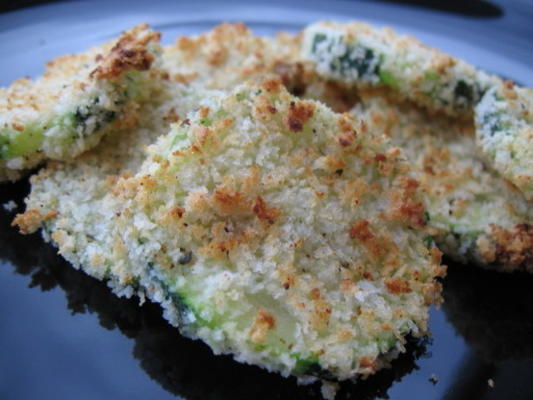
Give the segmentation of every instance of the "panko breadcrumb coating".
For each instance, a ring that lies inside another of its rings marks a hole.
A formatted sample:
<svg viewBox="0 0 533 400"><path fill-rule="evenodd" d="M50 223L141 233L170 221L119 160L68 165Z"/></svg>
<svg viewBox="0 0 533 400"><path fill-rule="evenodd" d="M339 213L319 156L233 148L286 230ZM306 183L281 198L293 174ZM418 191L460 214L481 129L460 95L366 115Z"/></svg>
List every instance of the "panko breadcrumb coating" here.
<svg viewBox="0 0 533 400"><path fill-rule="evenodd" d="M173 45L164 47L163 60L171 80L192 85L198 85L204 88L222 90L231 90L237 85L247 80L262 80L266 74L274 74L283 79L285 85L291 89L298 90L297 86L302 85L305 78L304 66L298 62L299 54L299 41L297 37L282 33L273 38L255 36L248 27L243 24L233 24L225 23L215 27L210 31L197 36L182 36L177 38Z"/></svg>
<svg viewBox="0 0 533 400"><path fill-rule="evenodd" d="M431 110L444 112L451 115L468 117L472 115L473 108L479 101L486 90L499 80L474 68L466 63L425 45L412 37L399 35L389 28L378 29L363 23L318 22L305 28L302 46L302 56L315 63L317 72L324 77L363 87L386 87L399 97L412 101Z"/></svg>
<svg viewBox="0 0 533 400"><path fill-rule="evenodd" d="M38 80L21 79L15 82L8 88L0 90L0 180L16 180L24 171L37 165L47 159L72 159L96 145L105 134L130 126L134 126L138 118L139 104L151 98L159 88L161 79L158 60L161 50L159 43L160 34L149 29L147 25L139 25L121 36L116 40L82 53L60 57L48 63L46 71Z"/></svg>
<svg viewBox="0 0 533 400"><path fill-rule="evenodd" d="M52 232L53 241L73 255L93 260L91 268L102 276L120 274L119 265L132 274L132 285L139 285L150 298L163 304L167 318L189 336L201 338L217 352L232 353L238 361L253 363L284 374L329 376L341 379L370 374L383 366L384 361L402 351L405 334L419 335L426 331L428 305L439 300L440 285L433 279L443 273L438 249L425 247L423 208L416 194L417 182L408 176L408 168L400 159L400 151L387 146L382 136L371 134L364 124L347 115L336 114L317 102L299 100L289 95L278 80L269 80L262 85L239 86L226 97L213 96L210 103L174 127L151 148L149 158L135 176L119 178L101 202L100 216L87 240L92 243L78 248L70 232ZM61 211L47 208L34 192L28 203L28 211L44 215L55 211L54 221L61 221ZM25 228L24 216L17 221Z"/></svg>
<svg viewBox="0 0 533 400"><path fill-rule="evenodd" d="M519 87L510 82L504 82L488 91L475 109L476 137L481 149L487 158L502 175L517 186L524 194L529 201L533 200L533 90Z"/></svg>
<svg viewBox="0 0 533 400"><path fill-rule="evenodd" d="M441 116L430 116L410 104L399 104L375 93L362 93L362 103L353 110L354 114L368 121L370 129L386 133L394 144L402 149L411 163L416 177L420 182L432 235L443 252L457 261L476 264L505 271L526 270L533 273L533 229L531 222L533 218L531 207L522 194L485 163L482 155L477 153L472 124L460 122Z"/></svg>

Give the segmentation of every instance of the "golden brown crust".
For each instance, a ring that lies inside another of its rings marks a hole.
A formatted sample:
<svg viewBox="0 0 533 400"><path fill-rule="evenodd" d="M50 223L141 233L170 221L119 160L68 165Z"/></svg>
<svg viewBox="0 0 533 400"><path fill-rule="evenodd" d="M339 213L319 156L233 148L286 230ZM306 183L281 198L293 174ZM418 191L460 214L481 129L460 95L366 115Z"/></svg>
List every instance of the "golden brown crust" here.
<svg viewBox="0 0 533 400"><path fill-rule="evenodd" d="M27 234L32 233L38 230L44 221L54 218L58 215L57 211L53 210L47 212L43 214L37 209L28 209L23 213L17 214L13 221L11 225L14 226L18 226L22 234Z"/></svg>
<svg viewBox="0 0 533 400"><path fill-rule="evenodd" d="M315 110L315 105L312 103L296 102L292 101L290 105L288 113L286 119L287 125L292 132L300 132L307 121L312 117Z"/></svg>
<svg viewBox="0 0 533 400"><path fill-rule="evenodd" d="M422 202L418 200L414 200L412 196L419 184L415 179L407 178L402 182L403 190L392 194L392 201L390 217L399 221L407 222L412 226L420 228L425 226L424 214L425 208Z"/></svg>
<svg viewBox="0 0 533 400"><path fill-rule="evenodd" d="M238 215L244 215L249 214L249 210L253 207L250 206L250 201L245 194L238 192L232 192L223 187L220 187L215 190L212 197L212 202L214 210L221 216Z"/></svg>
<svg viewBox="0 0 533 400"><path fill-rule="evenodd" d="M352 239L357 239L362 241L366 241L371 239L376 236L370 231L369 226L369 222L366 220L359 220L352 225L350 229L349 234Z"/></svg>
<svg viewBox="0 0 533 400"><path fill-rule="evenodd" d="M410 287L409 283L407 280L400 277L395 277L397 278L393 278L385 280L385 284L387 288L388 291L393 294L408 293L409 293L413 290Z"/></svg>
<svg viewBox="0 0 533 400"><path fill-rule="evenodd" d="M269 207L267 205L261 196L258 196L255 201L253 207L253 211L256 216L261 220L268 222L270 224L274 224L275 220L279 215L280 211L278 209Z"/></svg>
<svg viewBox="0 0 533 400"><path fill-rule="evenodd" d="M150 68L154 60L154 56L146 49L146 45L151 42L160 40L160 33L152 31L145 35L139 36L139 33L149 28L146 24L141 24L122 35L109 54L101 58L101 64L91 72L90 76L95 79L106 79L115 78L119 76L126 70L134 69L140 71L145 71Z"/></svg>
<svg viewBox="0 0 533 400"><path fill-rule="evenodd" d="M491 227L491 236L492 242L487 240L478 240L478 248L482 257L490 263L497 261L503 265L505 270L514 270L521 266L528 271L533 272L533 228L528 224L517 224L511 229L506 229L493 224Z"/></svg>

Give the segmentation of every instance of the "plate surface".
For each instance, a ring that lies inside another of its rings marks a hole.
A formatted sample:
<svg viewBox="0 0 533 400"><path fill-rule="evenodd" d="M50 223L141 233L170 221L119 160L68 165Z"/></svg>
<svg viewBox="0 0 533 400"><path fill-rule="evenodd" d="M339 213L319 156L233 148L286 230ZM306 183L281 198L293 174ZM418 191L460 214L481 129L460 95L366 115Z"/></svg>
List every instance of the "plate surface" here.
<svg viewBox="0 0 533 400"><path fill-rule="evenodd" d="M14 198L18 207L13 213L0 208L0 381L0 398L21 399L171 399L177 396L187 399L243 399L320 398L318 387L297 387L294 381L235 363L228 357L214 357L203 344L184 339L161 318L159 308L148 303L139 308L134 300L118 299L102 284L71 268L37 235L26 237L17 234L9 223L28 190L27 181L0 187L0 205ZM0 85L4 86L22 76L38 76L46 61L59 55L78 51L116 36L122 30L144 21L163 32L163 42L170 43L176 35L200 33L223 21L243 21L259 34L268 35L280 30L295 31L318 19L359 19L379 25L389 25L483 68L533 87L532 6L516 1L509 5L500 2L504 17L491 19L467 17L380 2L359 1L343 2L271 2L261 5L244 2L188 2L183 4L153 0L149 2L88 1L53 4L0 15L0 49L5 56L0 64ZM411 344L409 353L394 363L393 367L360 384L343 388L338 398L380 398L388 395L392 399L533 399L533 277L524 274L502 275L464 266L452 266L445 281L445 307L432 311L430 326L433 336L429 342Z"/></svg>

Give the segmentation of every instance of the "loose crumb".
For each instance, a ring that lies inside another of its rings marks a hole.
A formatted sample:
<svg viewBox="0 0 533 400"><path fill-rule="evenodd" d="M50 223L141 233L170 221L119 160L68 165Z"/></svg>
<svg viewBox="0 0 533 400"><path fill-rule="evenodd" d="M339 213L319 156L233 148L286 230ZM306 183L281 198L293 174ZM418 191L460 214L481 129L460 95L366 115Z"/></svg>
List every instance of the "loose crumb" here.
<svg viewBox="0 0 533 400"><path fill-rule="evenodd" d="M492 379L488 379L487 383L490 388L494 388L495 384L494 380Z"/></svg>
<svg viewBox="0 0 533 400"><path fill-rule="evenodd" d="M437 375L433 373L429 378L429 381L434 385L436 385L437 384L439 380Z"/></svg>
<svg viewBox="0 0 533 400"><path fill-rule="evenodd" d="M323 380L322 382L321 391L322 397L326 400L334 400L338 391L339 387L339 383L333 382Z"/></svg>
<svg viewBox="0 0 533 400"><path fill-rule="evenodd" d="M18 206L17 205L13 200L9 200L9 201L3 204L2 203L2 207L8 212L11 212L15 210Z"/></svg>

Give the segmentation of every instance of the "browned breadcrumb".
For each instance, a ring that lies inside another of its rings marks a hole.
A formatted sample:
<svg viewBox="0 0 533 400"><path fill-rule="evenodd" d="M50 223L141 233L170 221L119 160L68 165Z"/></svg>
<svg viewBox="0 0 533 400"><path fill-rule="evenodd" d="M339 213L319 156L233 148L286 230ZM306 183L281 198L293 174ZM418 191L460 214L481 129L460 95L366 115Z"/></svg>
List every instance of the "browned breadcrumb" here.
<svg viewBox="0 0 533 400"><path fill-rule="evenodd" d="M289 112L286 118L289 129L294 132L298 132L302 130L303 126L313 115L315 107L313 103L295 102L294 101L290 103Z"/></svg>
<svg viewBox="0 0 533 400"><path fill-rule="evenodd" d="M259 308L256 314L254 322L249 333L251 340L256 343L263 343L266 341L267 335L270 330L274 329L276 325L276 321L273 315L268 312L263 308Z"/></svg>
<svg viewBox="0 0 533 400"><path fill-rule="evenodd" d="M253 211L256 216L261 220L266 220L269 224L273 224L275 220L279 215L280 212L277 208L269 208L261 196L257 196L257 197L253 206Z"/></svg>
<svg viewBox="0 0 533 400"><path fill-rule="evenodd" d="M478 245L481 253L489 262L493 262L497 260L502 263L505 269L511 270L516 268L521 265L527 270L533 272L533 228L528 224L517 224L511 229L505 229L494 224L491 227L491 236L495 242L478 241Z"/></svg>
<svg viewBox="0 0 533 400"><path fill-rule="evenodd" d="M41 212L39 209L29 209L22 213L16 215L11 225L20 227L20 233L27 234L32 233L39 229L43 223L47 220L55 218L58 214L57 210L50 210L43 214Z"/></svg>
<svg viewBox="0 0 533 400"><path fill-rule="evenodd" d="M352 225L349 232L350 237L355 239L355 238L362 241L366 241L375 237L372 233L369 228L369 222L366 220L359 220Z"/></svg>
<svg viewBox="0 0 533 400"><path fill-rule="evenodd" d="M100 64L96 69L91 72L90 76L95 79L103 79L116 78L125 70L133 69L141 71L145 71L149 69L154 59L153 55L147 51L146 45L152 41L159 41L161 34L158 32L152 31L150 35L143 36L140 40L137 36L138 33L148 28L148 24L142 24L137 26L130 31L126 32L113 47L109 54L99 60Z"/></svg>
<svg viewBox="0 0 533 400"><path fill-rule="evenodd" d="M388 291L394 294L405 293L410 293L411 289L408 281L400 277L396 277L396 278L389 279L385 281Z"/></svg>

